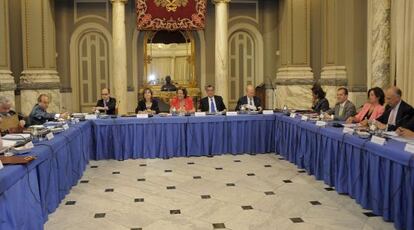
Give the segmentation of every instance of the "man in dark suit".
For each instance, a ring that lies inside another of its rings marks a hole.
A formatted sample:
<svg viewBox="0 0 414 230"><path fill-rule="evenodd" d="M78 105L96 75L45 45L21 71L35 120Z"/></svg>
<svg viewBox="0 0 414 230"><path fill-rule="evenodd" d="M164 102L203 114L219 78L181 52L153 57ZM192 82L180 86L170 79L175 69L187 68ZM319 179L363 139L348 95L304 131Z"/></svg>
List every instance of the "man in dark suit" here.
<svg viewBox="0 0 414 230"><path fill-rule="evenodd" d="M381 129L386 129L389 131L394 131L408 121L414 113L414 108L401 99L402 93L400 89L396 87L391 87L387 89L385 97L387 105L385 108L385 113L376 120L379 122L378 127Z"/></svg>
<svg viewBox="0 0 414 230"><path fill-rule="evenodd" d="M110 90L107 88L103 88L101 91L101 95L102 99L98 100L96 105L97 106L93 108L94 111L99 110L100 113L105 113L109 115L114 115L116 114L115 109L116 111L116 99L111 97L110 96Z"/></svg>
<svg viewBox="0 0 414 230"><path fill-rule="evenodd" d="M243 108L247 110L256 111L262 111L263 109L261 105L261 102L259 98L255 96L255 89L253 85L247 85L246 90L246 96L241 97L238 101L235 110L238 111L242 109Z"/></svg>
<svg viewBox="0 0 414 230"><path fill-rule="evenodd" d="M203 112L215 113L218 112L226 111L226 107L221 96L215 95L215 90L214 86L210 85L209 85L205 87L207 97L202 98L200 102L199 109Z"/></svg>
<svg viewBox="0 0 414 230"><path fill-rule="evenodd" d="M29 125L41 125L47 122L48 121L66 117L69 114L66 112L61 114L49 113L47 111L49 104L49 98L50 97L45 94L40 94L38 98L38 102L33 108L29 116Z"/></svg>

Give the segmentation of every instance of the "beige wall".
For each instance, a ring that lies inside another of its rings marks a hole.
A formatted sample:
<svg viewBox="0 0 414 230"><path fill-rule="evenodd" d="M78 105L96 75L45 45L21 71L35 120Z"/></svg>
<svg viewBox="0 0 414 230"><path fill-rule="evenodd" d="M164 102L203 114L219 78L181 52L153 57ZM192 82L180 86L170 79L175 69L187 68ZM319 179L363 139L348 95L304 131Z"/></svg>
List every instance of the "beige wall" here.
<svg viewBox="0 0 414 230"><path fill-rule="evenodd" d="M322 17L324 2L330 0L309 0L310 19L309 41L304 40L306 36L298 30L293 30L295 37L288 37L280 36L283 31L280 20L285 12L281 7L286 0L272 1L248 1L232 0L229 6L229 28L239 23L246 23L257 29L262 37L264 46L263 59L263 73L264 81L275 82L278 69L289 61L295 64L308 63L313 72L314 80L320 79L321 72L324 65L323 40L323 22ZM71 79L75 74L71 72L70 63L70 44L71 38L76 29L88 23L97 23L111 33L111 18L112 6L109 1L96 1L86 2L52 0L54 4L54 23L56 27L56 63L64 107L72 108L71 97L74 85ZM367 5L366 0L336 0L338 10L335 13L337 30L336 31L336 60L338 64L346 67L347 81L350 91L366 91L366 68L367 64L366 45L366 20ZM143 73L142 54L143 50L140 44L133 45L135 30L135 1L130 0L126 6L127 67L129 96L135 99L135 95L142 84ZM206 24L204 32L206 59L198 59L196 72L199 79L199 84L214 84L215 66L215 51L211 47L215 47L215 19L214 4L208 0ZM21 26L10 26L9 34L11 55L10 60L10 68L17 83L24 67L23 56L23 39ZM22 25L22 1L9 1L9 25ZM300 10L294 17L293 26L299 26L305 22ZM287 50L287 40L282 39L294 39L289 42L295 44L290 56L279 55ZM55 56L45 56L45 66L53 67ZM205 77L204 82L200 82L201 70L201 62L205 63ZM293 7L300 8L305 0L293 2ZM131 99L130 111L134 108L135 101ZM138 44L142 39L142 34L137 38ZM134 64L133 53L138 54ZM33 55L37 50L33 49L29 55ZM33 17L34 21L41 20ZM35 26L30 30L37 30ZM40 63L28 63L34 65ZM49 42L53 44L53 39ZM136 73L132 70L136 68ZM40 59L36 61L44 61Z"/></svg>

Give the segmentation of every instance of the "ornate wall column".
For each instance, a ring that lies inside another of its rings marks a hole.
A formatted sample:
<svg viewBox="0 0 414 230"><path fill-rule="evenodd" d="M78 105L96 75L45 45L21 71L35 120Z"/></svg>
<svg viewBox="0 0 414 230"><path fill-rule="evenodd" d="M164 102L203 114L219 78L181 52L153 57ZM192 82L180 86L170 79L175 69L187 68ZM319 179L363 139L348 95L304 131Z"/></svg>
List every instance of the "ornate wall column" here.
<svg viewBox="0 0 414 230"><path fill-rule="evenodd" d="M368 88L377 86L383 88L387 87L391 84L390 79L390 60L391 38L391 0L368 0L368 75L367 82Z"/></svg>
<svg viewBox="0 0 414 230"><path fill-rule="evenodd" d="M26 114L30 113L33 106L37 101L38 94L47 93L51 99L49 107L49 111L60 112L60 79L58 75L56 67L55 28L54 17L53 13L54 9L54 1L46 0L22 0L22 23L23 45L23 71L21 74L19 86L21 93L21 111Z"/></svg>
<svg viewBox="0 0 414 230"><path fill-rule="evenodd" d="M340 15L338 5L338 0L323 0L322 5L322 67L320 83L327 92L327 97L330 103L331 107L336 104L336 95L338 87L347 85L347 76L345 64L340 54L343 56L343 52L339 49L344 45L339 43L340 36L339 31L343 27L339 23L338 16Z"/></svg>
<svg viewBox="0 0 414 230"><path fill-rule="evenodd" d="M10 64L10 44L9 40L10 36L9 29L9 15L8 0L0 0L0 95L6 96L14 101L15 97L14 91L16 86L13 76L11 75Z"/></svg>
<svg viewBox="0 0 414 230"><path fill-rule="evenodd" d="M216 28L215 35L215 81L216 93L221 96L222 96L225 104L228 105L228 93L229 89L228 85L229 73L228 54L229 50L228 45L228 18L229 4L230 0L212 0L215 5L215 24Z"/></svg>
<svg viewBox="0 0 414 230"><path fill-rule="evenodd" d="M271 109L275 107L275 90L273 84L274 79L275 81L275 75L277 71L277 64L276 55L278 40L278 27L277 22L278 16L277 12L278 2L276 1L263 1L263 34L264 46L266 50L263 55L264 55L264 81L266 89L266 102L265 109Z"/></svg>
<svg viewBox="0 0 414 230"><path fill-rule="evenodd" d="M309 108L312 102L310 90L314 80L313 74L310 65L310 0L282 0L279 5L280 13L280 33L279 41L280 59L280 67L277 72L277 77L276 82L277 86L276 95L276 106L281 107L285 105L296 108Z"/></svg>
<svg viewBox="0 0 414 230"><path fill-rule="evenodd" d="M125 5L129 0L111 0L112 6L112 17L113 55L113 64L112 73L114 81L113 82L114 93L113 94L117 100L118 106L118 114L125 114L128 112L127 93L127 80L126 41L125 18Z"/></svg>

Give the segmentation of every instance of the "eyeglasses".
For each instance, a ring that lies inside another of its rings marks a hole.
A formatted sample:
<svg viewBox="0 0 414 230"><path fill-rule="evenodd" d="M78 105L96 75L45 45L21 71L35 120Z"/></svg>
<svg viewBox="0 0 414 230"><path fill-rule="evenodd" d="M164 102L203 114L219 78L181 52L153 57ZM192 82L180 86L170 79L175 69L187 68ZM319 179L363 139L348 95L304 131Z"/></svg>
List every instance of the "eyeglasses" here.
<svg viewBox="0 0 414 230"><path fill-rule="evenodd" d="M103 96L109 95L107 94L100 94Z"/></svg>

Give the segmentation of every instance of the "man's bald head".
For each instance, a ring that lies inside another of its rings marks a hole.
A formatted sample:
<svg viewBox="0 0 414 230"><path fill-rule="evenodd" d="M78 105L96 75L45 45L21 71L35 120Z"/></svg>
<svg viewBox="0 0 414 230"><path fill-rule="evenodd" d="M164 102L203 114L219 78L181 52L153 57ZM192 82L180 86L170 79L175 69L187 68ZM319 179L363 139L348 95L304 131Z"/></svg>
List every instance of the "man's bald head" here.
<svg viewBox="0 0 414 230"><path fill-rule="evenodd" d="M402 92L398 87L394 86L387 88L385 95L386 102L390 107L394 107L398 105L399 104L401 100Z"/></svg>
<svg viewBox="0 0 414 230"><path fill-rule="evenodd" d="M12 102L11 101L8 97L2 96L0 96L0 113L8 113L10 110L12 106Z"/></svg>
<svg viewBox="0 0 414 230"><path fill-rule="evenodd" d="M246 96L249 97L254 97L255 95L255 89L253 85L250 84L246 86Z"/></svg>

